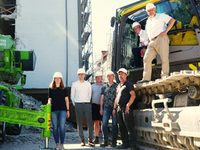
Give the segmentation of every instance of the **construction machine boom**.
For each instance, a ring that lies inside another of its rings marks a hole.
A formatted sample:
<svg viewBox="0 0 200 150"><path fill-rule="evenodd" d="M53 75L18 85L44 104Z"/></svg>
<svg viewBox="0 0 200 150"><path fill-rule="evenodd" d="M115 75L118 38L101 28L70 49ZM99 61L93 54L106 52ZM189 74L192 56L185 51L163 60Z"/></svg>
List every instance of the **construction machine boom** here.
<svg viewBox="0 0 200 150"><path fill-rule="evenodd" d="M41 134L42 139L44 137L47 139L50 137L50 120L51 106L47 105L41 106L41 110L39 111L23 109L23 105L22 98L16 94L12 88L19 89L17 88L22 88L26 81L26 75L23 74L23 71L33 71L35 67L35 63L36 59L35 54L33 50L19 50L15 49L15 44L10 35L0 35L0 142L1 144L4 140L5 135L16 135L20 134L22 125L26 125L36 127L42 128L43 130ZM18 84L20 80L21 80L21 84ZM46 139L46 143L48 144L47 141ZM45 147L48 148L48 145Z"/></svg>

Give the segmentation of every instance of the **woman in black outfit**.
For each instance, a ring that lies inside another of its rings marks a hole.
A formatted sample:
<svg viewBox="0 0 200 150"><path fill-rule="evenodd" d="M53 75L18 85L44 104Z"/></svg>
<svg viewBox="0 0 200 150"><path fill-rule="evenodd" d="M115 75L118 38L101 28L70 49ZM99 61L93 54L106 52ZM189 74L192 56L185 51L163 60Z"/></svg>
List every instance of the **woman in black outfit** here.
<svg viewBox="0 0 200 150"><path fill-rule="evenodd" d="M64 86L62 74L59 72L55 72L54 74L52 83L51 83L49 88L49 92L48 105L49 103L52 107L51 108L51 117L53 128L53 134L56 145L56 150L64 150L65 129L65 125L66 119L70 117L69 108L69 102L67 88Z"/></svg>

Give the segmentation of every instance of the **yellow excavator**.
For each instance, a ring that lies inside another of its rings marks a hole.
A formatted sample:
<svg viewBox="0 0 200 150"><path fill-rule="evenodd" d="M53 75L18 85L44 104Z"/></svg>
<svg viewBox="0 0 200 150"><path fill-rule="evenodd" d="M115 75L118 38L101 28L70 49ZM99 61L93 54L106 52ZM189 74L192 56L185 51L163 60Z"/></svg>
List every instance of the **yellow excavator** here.
<svg viewBox="0 0 200 150"><path fill-rule="evenodd" d="M200 25L200 0L141 0L131 4L120 8L116 10L116 16L111 18L111 26L114 27L112 57L112 70L115 71L122 67L128 69L129 73L128 79L134 83L134 87L137 95L134 104L135 108L133 112L135 127L137 134L137 143L157 146L161 148L181 150L200 150ZM170 41L169 61L170 61L170 76L162 79L160 78L161 70L161 61L159 56L156 57L152 64L152 82L136 84L136 82L142 79L143 67L135 68L134 65L134 59L132 49L139 47L139 37L132 29L132 23L138 21L141 25L142 29L145 29L146 21L148 17L144 7L149 3L154 3L157 9L157 13L164 13L169 15L176 19L176 22L173 27L168 33Z"/></svg>

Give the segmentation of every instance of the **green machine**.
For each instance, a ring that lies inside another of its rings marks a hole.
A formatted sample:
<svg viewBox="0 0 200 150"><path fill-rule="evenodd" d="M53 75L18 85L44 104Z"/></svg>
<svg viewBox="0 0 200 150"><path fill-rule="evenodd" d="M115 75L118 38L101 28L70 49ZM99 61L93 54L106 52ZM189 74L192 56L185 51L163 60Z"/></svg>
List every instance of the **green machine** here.
<svg viewBox="0 0 200 150"><path fill-rule="evenodd" d="M4 35L0 35L0 82L5 82L11 84L17 84L21 78L21 82L23 86L25 83L25 75L22 74L23 71L34 71L36 59L34 51L30 51L18 50L15 49L14 41L12 40L11 36Z"/></svg>
<svg viewBox="0 0 200 150"><path fill-rule="evenodd" d="M26 77L23 73L23 71L33 71L35 67L36 58L33 50L30 51L26 50L16 50L14 42L11 37L12 36L6 35L0 35L0 143L3 143L6 134L9 135L20 135L22 125L26 125L36 127L42 128L43 130L41 134L41 138L46 137L45 144L45 149L48 149L48 139L51 135L50 130L50 123L51 105L45 105L41 106L41 111L36 111L23 109L23 105L22 98L16 95L11 89L13 88L20 89L26 82ZM19 85L20 80L21 84Z"/></svg>

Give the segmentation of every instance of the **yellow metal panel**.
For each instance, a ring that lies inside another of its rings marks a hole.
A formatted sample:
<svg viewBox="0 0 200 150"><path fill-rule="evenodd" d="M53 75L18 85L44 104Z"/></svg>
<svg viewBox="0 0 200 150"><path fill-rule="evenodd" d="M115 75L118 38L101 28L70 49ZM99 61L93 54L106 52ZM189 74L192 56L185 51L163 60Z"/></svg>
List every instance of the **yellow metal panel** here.
<svg viewBox="0 0 200 150"><path fill-rule="evenodd" d="M46 125L48 125L47 129L50 130L50 127L51 115L52 114L48 113L48 124Z"/></svg>
<svg viewBox="0 0 200 150"><path fill-rule="evenodd" d="M161 0L148 0L144 2L141 2L133 6L131 6L121 11L124 12L119 15L124 16L126 14L139 9L146 6L148 3L154 3L159 1Z"/></svg>
<svg viewBox="0 0 200 150"><path fill-rule="evenodd" d="M187 31L184 36L182 43L182 45L198 45L198 40L196 34L196 32L192 31Z"/></svg>
<svg viewBox="0 0 200 150"><path fill-rule="evenodd" d="M168 35L169 38L171 42L171 45L174 45L172 46L177 45L198 45L198 40L195 32L193 31L187 31L185 32L180 32L174 35L175 34Z"/></svg>

